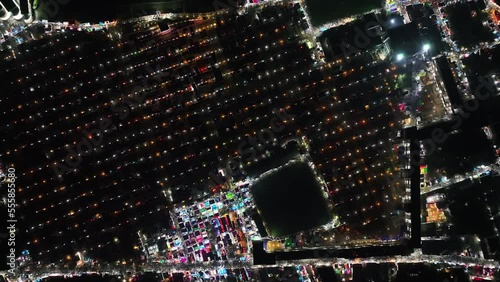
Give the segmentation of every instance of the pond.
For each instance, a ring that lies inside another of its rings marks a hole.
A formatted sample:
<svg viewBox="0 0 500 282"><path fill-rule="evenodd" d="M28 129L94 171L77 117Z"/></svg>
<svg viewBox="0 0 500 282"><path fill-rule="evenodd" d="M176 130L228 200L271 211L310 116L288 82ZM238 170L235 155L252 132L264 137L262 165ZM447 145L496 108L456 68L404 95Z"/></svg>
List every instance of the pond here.
<svg viewBox="0 0 500 282"><path fill-rule="evenodd" d="M252 191L256 204L269 232L271 236L278 237L289 235L320 226L329 222L330 220L329 212L326 200L323 195L321 187L312 170L307 163L301 162L298 162L282 167L268 175L261 178L252 186Z"/></svg>

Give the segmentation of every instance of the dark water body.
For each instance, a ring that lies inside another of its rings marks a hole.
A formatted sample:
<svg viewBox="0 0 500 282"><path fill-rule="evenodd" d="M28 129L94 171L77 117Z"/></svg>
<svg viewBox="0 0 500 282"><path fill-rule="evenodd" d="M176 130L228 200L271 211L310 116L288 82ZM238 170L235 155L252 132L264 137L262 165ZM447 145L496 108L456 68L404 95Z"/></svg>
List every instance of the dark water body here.
<svg viewBox="0 0 500 282"><path fill-rule="evenodd" d="M377 0L306 0L306 2L311 20L313 26L319 26L330 21L338 19L347 17L352 15L366 12L370 10L382 7L382 0Z"/></svg>
<svg viewBox="0 0 500 282"><path fill-rule="evenodd" d="M107 0L103 1L91 0L66 0L61 2L68 2L65 4L61 4L56 8L49 6L47 0L38 0L38 7L35 11L38 19L45 19L53 21L69 21L76 20L80 22L90 22L95 23L108 20L110 21L119 18L127 18L153 14L157 11L164 12L209 12L215 9L213 0L171 0L167 1L127 0ZM228 2L226 0L221 2Z"/></svg>
<svg viewBox="0 0 500 282"><path fill-rule="evenodd" d="M300 162L292 164L273 173L260 180L252 186L252 192L259 210L272 236L279 237L292 234L319 226L328 222L330 218L327 203L323 196L320 185L315 178L314 174L310 167L305 163Z"/></svg>
<svg viewBox="0 0 500 282"><path fill-rule="evenodd" d="M41 19L56 20L60 21L69 20L77 20L81 22L97 22L115 19L119 17L135 17L148 14L152 14L157 11L166 12L209 12L221 7L231 7L235 1L221 0L162 0L158 1L150 0L107 0L103 1L91 0L64 0L57 8L49 7L47 0L36 0L39 2L37 12ZM383 1L377 0L306 0L313 25L317 26L329 21L381 7Z"/></svg>

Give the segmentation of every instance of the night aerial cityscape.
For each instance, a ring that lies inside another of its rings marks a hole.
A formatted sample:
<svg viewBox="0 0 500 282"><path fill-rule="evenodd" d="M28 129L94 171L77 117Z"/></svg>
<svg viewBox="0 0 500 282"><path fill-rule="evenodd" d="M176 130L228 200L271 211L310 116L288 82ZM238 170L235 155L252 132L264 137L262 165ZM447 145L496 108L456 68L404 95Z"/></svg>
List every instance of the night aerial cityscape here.
<svg viewBox="0 0 500 282"><path fill-rule="evenodd" d="M500 0L164 0L151 2L138 0L0 0L0 219L1 281L220 281L387 282L500 281Z"/></svg>

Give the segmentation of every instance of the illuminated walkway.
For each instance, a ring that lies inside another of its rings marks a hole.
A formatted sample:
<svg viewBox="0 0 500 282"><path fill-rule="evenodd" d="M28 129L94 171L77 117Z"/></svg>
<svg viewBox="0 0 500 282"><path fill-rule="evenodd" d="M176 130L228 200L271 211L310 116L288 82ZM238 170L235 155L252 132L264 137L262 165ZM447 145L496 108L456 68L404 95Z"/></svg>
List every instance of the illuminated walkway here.
<svg viewBox="0 0 500 282"><path fill-rule="evenodd" d="M416 252L408 256L380 257L369 258L347 259L318 258L289 261L278 261L274 266L283 267L293 267L300 265L314 264L316 267L321 266L332 266L335 264L343 264L348 263L353 264L376 263L428 263L454 265L480 266L499 269L500 265L498 261L469 257L447 256L424 255L419 252ZM196 270L197 271L209 271L222 268L232 269L237 268L247 268L256 269L273 267L274 265L256 266L249 262L218 262L211 262L185 265L181 264L146 264L142 266L145 271L159 272L179 272ZM69 274L74 272L67 270L54 269L51 271L42 271L36 277L42 277L51 274ZM117 274L122 273L123 268L117 267L114 269L106 269L101 272Z"/></svg>

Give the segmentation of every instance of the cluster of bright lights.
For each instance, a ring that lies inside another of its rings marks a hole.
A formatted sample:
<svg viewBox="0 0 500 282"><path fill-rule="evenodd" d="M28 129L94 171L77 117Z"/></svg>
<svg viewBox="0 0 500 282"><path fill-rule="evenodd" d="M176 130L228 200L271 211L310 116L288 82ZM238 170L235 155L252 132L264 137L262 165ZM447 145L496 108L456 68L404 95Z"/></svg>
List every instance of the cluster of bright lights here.
<svg viewBox="0 0 500 282"><path fill-rule="evenodd" d="M78 236L44 251L40 255L100 235L94 230L96 223L109 222L100 232L113 232L153 213L165 213L165 209L149 204L161 200L160 193L152 192L148 199L127 200L123 195L114 196L117 189L124 189L120 193L134 195L154 188L148 182L162 186L205 186L208 173L222 160L238 156L237 147L245 140L271 128L268 121L274 116L267 110L271 107L300 113L305 107L314 119L309 125L300 126L294 121L289 125L294 134L305 134L311 139L312 157L335 199L341 204L366 198L359 210L363 217L346 212L340 216L353 219L348 224L364 225L377 219L372 213L390 199L383 196L385 189L378 180L390 174L389 151L374 148L380 137L395 129L388 96L395 88L395 70L385 62L373 62L357 67L345 68L340 72L330 64L315 66L308 49L298 40L288 40L296 31L288 28L287 22L277 25L269 21L274 28L268 33L266 25L259 27L254 38L242 33L240 46L256 43L256 49L236 51L226 57L224 50L224 41L214 35L217 28L224 38L236 32L232 27L238 24L228 17L220 27L212 19L196 21L193 34L184 31L155 34L155 44L122 55L124 44L111 39L106 47L87 52L92 47L69 43L77 41L72 33L49 35L48 48L61 47L58 51L43 57L35 57L45 48L37 45L15 53L25 71L35 63L47 66L34 72L33 76L19 76L13 83L23 99L3 114L9 130L22 124L23 132L12 140L20 140L7 148L6 155L15 157L35 148L44 151L48 160L41 163L28 163L20 173L28 182L19 186L24 208L39 205L34 212L38 220L25 231L31 233L54 228L55 236ZM68 145L74 149L83 138L82 131L92 132L104 119L119 120L103 132L85 138L103 138L103 142L95 147L90 156L74 155L68 160L75 161L82 157L87 164L79 165L62 174L63 179L70 177L72 181L60 183L53 170L53 164L66 164ZM238 75L253 69L260 62L270 67L251 80ZM127 105L133 114L122 121L119 117L128 110L106 114L111 106ZM223 69L224 86L217 85L213 68ZM41 235L33 238L31 244L38 244L53 237ZM148 97L143 101L127 104L125 100L135 99L143 94ZM315 92L329 92L327 99L315 99ZM198 69L200 81L191 82L193 69ZM119 243L111 240L89 250ZM78 219L78 223L62 226L58 223ZM0 101L10 103L18 97L7 96ZM320 73L322 79L312 79L312 70ZM114 206L108 213L101 212L104 205ZM139 89L133 87L157 77ZM85 61L101 61L95 65L85 65ZM215 57L216 61L211 65L206 61ZM148 172L137 169L148 165ZM54 194L60 195L57 200L51 200ZM52 216L55 210L62 211L56 216ZM140 215L134 211L145 208ZM24 140L19 136L34 136ZM115 95L118 89L124 96ZM49 96L40 96L49 90ZM187 46L186 38L193 41Z"/></svg>
<svg viewBox="0 0 500 282"><path fill-rule="evenodd" d="M202 201L196 202L188 206L183 205L174 208L171 213L176 228L175 232L164 236L166 242L167 252L166 261L170 263L191 263L208 261L208 253L216 255L216 260L228 260L228 258L239 261L249 260L248 253L250 246L249 239L258 233L252 219L245 216L244 211L255 206L249 191L249 184L239 185L237 190L224 191ZM213 241L218 236L222 238L231 238L229 245L223 241ZM158 243L153 240L153 245Z"/></svg>
<svg viewBox="0 0 500 282"><path fill-rule="evenodd" d="M270 124L271 114L262 112L264 107L291 108L291 94L304 91L307 85L295 83L297 78L308 78L308 71L287 76L286 64L293 63L311 67L309 51L299 44L299 39L292 41L287 39L294 31L288 30L285 22L269 34L263 26L257 36L244 41L267 42L260 47L227 57L223 57L220 41L214 34L214 19L195 23L194 34L183 32L157 35L156 44L121 55L125 44L111 40L105 48L72 43L80 40L71 32L48 35L48 45L41 47L34 41L14 53L24 69L38 63L47 67L35 71L33 76L21 76L12 83L25 99L3 114L9 128L22 124L25 135L35 137L13 144L7 149L6 155L15 157L31 148L43 148L48 161L41 163L30 163L19 173L30 182L20 184L19 191L25 199L22 203L24 207L39 206L34 212L37 218L26 232L35 235L30 243L36 246L51 239L43 231L54 228L53 235L64 238L71 234L77 236L38 253L42 255L84 240L97 239L101 232L113 232L150 214L165 213L164 208L157 208L141 198L129 201L122 195L112 196L118 187L130 186L121 193L136 195L153 187L139 180L147 174L141 171L127 176L130 168L153 163L150 169L155 175L152 183L173 185L196 174L202 178L193 178L190 186L204 186L209 169L216 167L219 159L234 157L238 146L245 138L256 136ZM68 160L75 161L82 157L93 168L89 170L82 164L62 174L63 179L71 177L72 181L60 183L53 170L53 164L67 164L67 145L75 150L83 138L103 138L103 142L95 147L89 158L81 154L71 156ZM229 69L221 75L233 82L222 88L216 86L211 70L204 70L196 87L206 92L195 98L193 83L188 82L189 75L179 71L191 66L198 68L215 55L219 58L212 66ZM139 115L112 124L108 129L97 134L93 132L105 118L116 120L122 112L106 114L108 108L153 91L156 95L140 103L130 105L131 110ZM260 62L276 66L260 75L259 80L272 82L248 87L249 82L230 77ZM170 74L138 90L133 89L142 79L165 73ZM265 128L242 124L237 121L251 116L253 121L266 124ZM241 113L224 107L223 102L240 104L244 100ZM236 65L247 58L251 60L237 69L228 68L228 63L234 60ZM200 47L197 52L193 44L187 46L183 41L187 37L194 38ZM89 251L118 243L112 240L89 248ZM164 118L167 114L178 111L182 102L187 108L183 113ZM37 57L47 47L59 49L49 55ZM104 229L95 232L95 225L105 221L109 222ZM214 120L196 121L200 115L213 115ZM118 87L126 96L113 97ZM162 198L154 193L148 199L153 202ZM58 223L70 220L78 223L62 226ZM163 113L151 108L157 101ZM115 208L104 213L101 208L106 205ZM82 63L87 61L101 61L93 66ZM264 61L251 61L252 56L260 56ZM82 129L93 133L88 136L82 136ZM282 92L269 95L279 86ZM187 100L176 100L181 96L192 97ZM14 97L7 97L2 102L13 101ZM53 130L61 124L65 124L62 130ZM41 96L47 89L51 89L48 96ZM52 202L54 193L61 195ZM193 56L185 58L186 54L194 52ZM139 215L134 211L145 208ZM228 19L225 27L232 27ZM96 187L89 190L80 187ZM55 210L62 211L53 216ZM22 118L13 120L14 115ZM201 32L208 32L204 38Z"/></svg>

